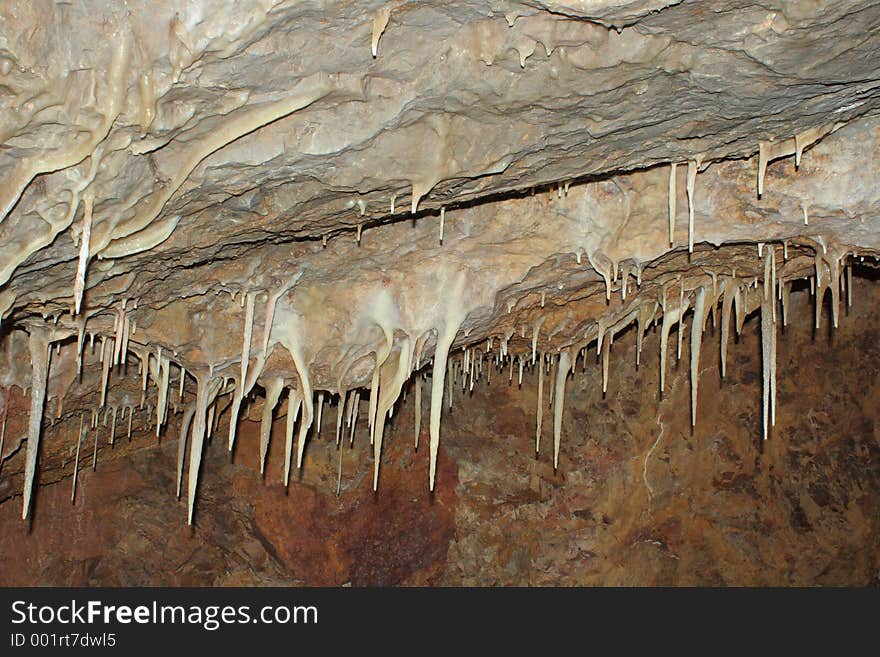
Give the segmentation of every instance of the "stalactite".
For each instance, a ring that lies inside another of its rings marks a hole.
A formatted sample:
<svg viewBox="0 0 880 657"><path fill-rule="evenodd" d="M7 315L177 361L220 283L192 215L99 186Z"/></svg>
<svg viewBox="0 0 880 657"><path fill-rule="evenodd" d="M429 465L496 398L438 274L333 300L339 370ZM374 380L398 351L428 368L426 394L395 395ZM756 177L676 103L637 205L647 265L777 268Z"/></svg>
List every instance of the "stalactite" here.
<svg viewBox="0 0 880 657"><path fill-rule="evenodd" d="M127 303L125 299L120 302L120 306L117 311L115 329L115 337L113 341L113 365L115 366L119 364L120 355L123 341L125 313L125 310Z"/></svg>
<svg viewBox="0 0 880 657"><path fill-rule="evenodd" d="M387 355L382 355L380 361L380 354L376 351L376 358L371 379L370 396L368 404L368 422L370 445L374 444L376 413L378 402L379 389L381 370L381 365ZM450 399L451 397L451 389L450 391Z"/></svg>
<svg viewBox="0 0 880 657"><path fill-rule="evenodd" d="M465 317L462 296L465 280L464 271L459 275L455 284L446 296L446 316L442 325L438 328L432 375L431 402L429 422L430 441L429 450L429 489L433 492L436 473L437 458L439 446L443 391L448 355L456 334Z"/></svg>
<svg viewBox="0 0 880 657"><path fill-rule="evenodd" d="M283 386L283 379L279 377L275 377L270 379L266 386L266 395L262 413L260 429L260 471L262 476L265 472L265 464L268 450L272 424L273 411L280 397Z"/></svg>
<svg viewBox="0 0 880 657"><path fill-rule="evenodd" d="M375 12L372 25L371 51L373 59L377 57L379 40L386 28L390 18L392 6L391 4L386 4Z"/></svg>
<svg viewBox="0 0 880 657"><path fill-rule="evenodd" d="M85 288L85 283L88 264L90 253L90 240L93 210L93 197L90 193L83 197L84 208L77 268L74 286L74 315L80 314L82 300Z"/></svg>
<svg viewBox="0 0 880 657"><path fill-rule="evenodd" d="M111 352L113 339L104 337L102 344L102 369L101 382L100 407L104 408L106 401L106 397L112 357Z"/></svg>
<svg viewBox="0 0 880 657"><path fill-rule="evenodd" d="M668 339L671 326L677 322L679 323L679 335L682 331L682 317L687 308L687 300L682 300L680 295L679 307L674 309L669 307L669 303L664 300L663 315L661 327L660 348L660 390L662 394L665 390L665 378L666 364L668 349Z"/></svg>
<svg viewBox="0 0 880 657"><path fill-rule="evenodd" d="M122 342L121 355L121 363L123 367L127 367L127 359L131 328L131 320L128 314L124 317L123 328Z"/></svg>
<svg viewBox="0 0 880 657"><path fill-rule="evenodd" d="M722 282L722 303L721 324L720 349L721 375L723 379L726 375L727 351L729 336L731 313L734 298L734 289L736 285L735 279L731 278L725 278Z"/></svg>
<svg viewBox="0 0 880 657"><path fill-rule="evenodd" d="M781 294L782 310L783 326L788 326L789 309L791 289L792 285L791 281L781 281L780 284Z"/></svg>
<svg viewBox="0 0 880 657"><path fill-rule="evenodd" d="M240 370L240 377L237 381L230 412L229 440L228 447L229 451L233 450L237 430L238 416L245 392L250 354L250 350L253 328L255 294L247 291L244 295L245 305L245 313ZM181 381L185 377L181 373Z"/></svg>
<svg viewBox="0 0 880 657"><path fill-rule="evenodd" d="M349 441L351 446L353 444L356 422L359 415L360 389L356 390L352 407L352 413L351 417Z"/></svg>
<svg viewBox="0 0 880 657"><path fill-rule="evenodd" d="M96 470L98 449L99 433L96 429L95 432L93 450L93 461L92 465L94 472ZM83 416L81 414L80 433L82 430L83 420Z"/></svg>
<svg viewBox="0 0 880 657"><path fill-rule="evenodd" d="M679 307L677 339L677 358L679 361L681 357L684 331L685 326L684 321L684 316L686 311L685 298L685 289L684 278L682 275L679 279L680 288L679 289Z"/></svg>
<svg viewBox="0 0 880 657"><path fill-rule="evenodd" d="M406 336L400 342L397 362L389 378L384 379L380 392L377 407L377 421L374 446L374 466L373 489L377 491L380 460L386 415L399 395L403 385L411 372L411 360L410 339Z"/></svg>
<svg viewBox="0 0 880 657"><path fill-rule="evenodd" d="M769 436L769 427L772 423L771 410L773 403L772 399L775 391L775 353L776 327L773 321L771 305L776 303L775 295L764 293L761 298L761 327L762 349L763 411L763 437L766 441ZM771 254L769 250L765 258L765 289L773 284L769 280Z"/></svg>
<svg viewBox="0 0 880 657"><path fill-rule="evenodd" d="M315 426L315 435L320 435L321 430L322 426L322 419L325 395L324 391L319 391L317 397L317 416Z"/></svg>
<svg viewBox="0 0 880 657"><path fill-rule="evenodd" d="M77 339L76 348L77 370L77 379L81 380L83 359L85 333L86 321L87 317L82 317L77 323Z"/></svg>
<svg viewBox="0 0 880 657"><path fill-rule="evenodd" d="M31 393L26 454L25 461L25 477L23 495L22 519L26 519L29 514L38 454L47 384L49 361L49 343L45 335L32 330L28 341L29 351L32 368Z"/></svg>
<svg viewBox="0 0 880 657"><path fill-rule="evenodd" d="M830 273L826 269L826 262L817 251L815 258L815 326L816 329L820 328L822 309L824 303L825 291L830 285Z"/></svg>
<svg viewBox="0 0 880 657"><path fill-rule="evenodd" d="M744 290L744 285L737 284L734 293L735 319L735 326L737 335L741 335L746 315L746 301L747 289Z"/></svg>
<svg viewBox="0 0 880 657"><path fill-rule="evenodd" d="M157 396L156 415L156 436L158 437L162 426L166 418L167 403L170 375L170 360L166 357L162 357L161 348L157 359L157 366L159 370L159 376Z"/></svg>
<svg viewBox="0 0 880 657"><path fill-rule="evenodd" d="M687 168L687 175L686 188L688 200L688 252L693 253L694 237L694 218L695 212L694 202L695 181L700 161L688 161Z"/></svg>
<svg viewBox="0 0 880 657"><path fill-rule="evenodd" d="M558 369L556 374L555 389L556 405L554 408L554 456L553 458L554 470L558 467L558 458L561 441L561 429L564 404L565 384L571 365L571 358L569 350L562 350L559 355Z"/></svg>
<svg viewBox="0 0 880 657"><path fill-rule="evenodd" d="M340 443L344 412L346 408L345 404L347 395L347 391L340 388L340 396L337 405L336 421L335 442L338 448Z"/></svg>
<svg viewBox="0 0 880 657"><path fill-rule="evenodd" d="M544 372L544 361L545 357L542 351L538 371L537 400L536 425L536 434L535 449L536 455L540 450L540 446L542 430L543 414L543 404Z"/></svg>
<svg viewBox="0 0 880 657"><path fill-rule="evenodd" d="M644 308L647 306L645 304L640 305L637 319L636 342L637 340L636 349L636 368L638 369L640 365L640 359L643 343L646 320Z"/></svg>
<svg viewBox="0 0 880 657"><path fill-rule="evenodd" d="M696 425L699 376L699 366L702 336L704 330L706 291L704 287L697 288L694 309L694 313L691 330L690 357L691 399L691 421L692 427Z"/></svg>
<svg viewBox="0 0 880 657"><path fill-rule="evenodd" d="M208 410L207 417L207 426L206 435L209 442L212 436L216 421L217 406L216 402L211 404Z"/></svg>
<svg viewBox="0 0 880 657"><path fill-rule="evenodd" d="M612 334L609 333L608 339L605 340L602 349L602 390L603 396L606 394L608 381L608 371L610 356L610 349L612 338Z"/></svg>
<svg viewBox="0 0 880 657"><path fill-rule="evenodd" d="M846 267L846 287L847 307L851 307L852 303L852 264L848 263Z"/></svg>
<svg viewBox="0 0 880 657"><path fill-rule="evenodd" d="M760 199L763 194L763 187L764 179L768 162L769 143L763 142L759 142L758 155L757 189L757 195Z"/></svg>
<svg viewBox="0 0 880 657"><path fill-rule="evenodd" d="M138 356L139 357L141 381L141 395L138 407L143 409L146 399L146 392L148 383L149 369L148 365L149 361L149 356L146 352Z"/></svg>
<svg viewBox="0 0 880 657"><path fill-rule="evenodd" d="M190 403L187 407L183 414L180 427L179 434L177 460L176 493L178 500L181 496L182 482L182 477L185 452L188 440L189 431L196 408L194 403ZM131 411L129 411L129 436L130 438L131 415Z"/></svg>
<svg viewBox="0 0 880 657"><path fill-rule="evenodd" d="M832 299L832 323L834 328L838 328L839 322L840 296L840 261L836 258L827 258L825 259L830 275L829 287L831 291Z"/></svg>
<svg viewBox="0 0 880 657"><path fill-rule="evenodd" d="M668 189L668 213L669 235L669 245L671 246L674 242L674 236L676 213L676 175L677 163L672 162L670 166Z"/></svg>
<svg viewBox="0 0 880 657"><path fill-rule="evenodd" d="M414 449L418 450L421 427L422 395L422 378L420 373L416 372L414 379Z"/></svg>
<svg viewBox="0 0 880 657"><path fill-rule="evenodd" d="M188 477L188 524L192 525L193 516L203 450L203 446L205 434L207 408L211 400L213 383L206 381L204 375L200 375L197 379L197 390L190 446L190 457Z"/></svg>
<svg viewBox="0 0 880 657"><path fill-rule="evenodd" d="M293 453L293 435L295 423L301 406L301 397L298 390L289 386L285 438L285 454L284 477L284 486L288 486Z"/></svg>

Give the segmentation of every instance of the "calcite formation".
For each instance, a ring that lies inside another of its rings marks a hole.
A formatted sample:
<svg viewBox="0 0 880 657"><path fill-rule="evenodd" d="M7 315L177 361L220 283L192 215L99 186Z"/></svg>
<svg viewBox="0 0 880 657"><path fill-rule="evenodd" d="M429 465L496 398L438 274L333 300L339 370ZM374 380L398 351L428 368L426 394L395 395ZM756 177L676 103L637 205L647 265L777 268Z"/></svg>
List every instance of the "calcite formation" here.
<svg viewBox="0 0 880 657"><path fill-rule="evenodd" d="M231 451L243 406L261 399L260 463L265 463L275 408L286 414L284 483L333 406L337 441L363 438L373 444L373 487L378 487L385 422L408 389L416 396L415 443L421 432L422 392L428 397L429 479L433 490L445 402L452 403L452 386L471 387L490 376L538 373L535 450L539 452L544 411L552 404L552 466L558 465L567 381L578 365L599 356L605 390L614 336L634 326L640 344L649 325L659 324L659 385L662 393L670 347L680 356L688 323L692 423L696 423L702 335L709 321L720 325L722 374L728 370L727 339L754 313L759 313L763 361L763 439L772 437L776 404L776 339L787 318L792 286L808 280L815 298L815 325L838 322L841 304L851 302L853 263L873 264L880 248L880 189L874 159L880 148L880 4L863 0L710 0L675 2L644 0L349 2L166 0L159 2L11 2L0 7L0 144L0 300L4 409L14 386L31 393L27 430L0 439L2 460L15 462L24 444L22 516L29 514L41 439L62 419L76 423L74 469L124 428L162 432L173 421L178 424L177 494L186 486L192 523L205 438L223 428ZM367 427L355 427L359 408L367 404Z"/></svg>

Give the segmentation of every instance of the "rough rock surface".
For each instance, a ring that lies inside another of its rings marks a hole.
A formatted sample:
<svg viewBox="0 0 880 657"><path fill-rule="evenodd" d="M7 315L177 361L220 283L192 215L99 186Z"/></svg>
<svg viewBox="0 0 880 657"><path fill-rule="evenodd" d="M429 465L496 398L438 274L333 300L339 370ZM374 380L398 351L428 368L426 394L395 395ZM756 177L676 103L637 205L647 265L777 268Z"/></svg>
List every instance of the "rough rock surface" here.
<svg viewBox="0 0 880 657"><path fill-rule="evenodd" d="M424 395L429 465L423 484L438 494L448 412L441 410L454 379L469 388L497 367L545 372L540 388L565 400L566 368L581 366L590 348L604 359L597 379L606 386L609 348L618 333L638 333L659 324L658 343L645 338L643 362L666 363L688 325L689 404L676 406L677 422L708 423L699 389L703 333L711 315L723 343L757 310L761 346L760 435L781 433L783 345L792 289L804 285L831 299L830 313L799 321L836 325L852 286L852 266L872 266L880 248L880 187L873 160L880 147L880 4L866 0L646 0L334 2L212 0L73 4L44 1L0 6L0 337L3 420L1 497L22 496L21 516L29 516L37 482L47 484L87 467L90 441L140 459L119 437L133 424L167 438L184 435L168 466L175 493L184 493L192 524L199 484L218 455L201 464L207 437L232 446L244 415L261 422L257 461L262 468L273 414L292 417L274 456L294 482L325 411L343 405L342 430L362 406L356 441L370 439L373 471L364 491L387 480L408 490L410 473L379 474L379 463L394 461L385 426L406 389ZM542 413L554 464L565 441L574 439L570 416L560 403ZM335 581L355 563L354 539L339 539L337 567L318 567L305 580ZM677 380L666 366L640 369L643 391L670 390ZM404 581L411 569L388 564L363 580ZM352 511L337 510L329 526L353 527ZM430 536L448 535L442 513L430 521Z"/></svg>

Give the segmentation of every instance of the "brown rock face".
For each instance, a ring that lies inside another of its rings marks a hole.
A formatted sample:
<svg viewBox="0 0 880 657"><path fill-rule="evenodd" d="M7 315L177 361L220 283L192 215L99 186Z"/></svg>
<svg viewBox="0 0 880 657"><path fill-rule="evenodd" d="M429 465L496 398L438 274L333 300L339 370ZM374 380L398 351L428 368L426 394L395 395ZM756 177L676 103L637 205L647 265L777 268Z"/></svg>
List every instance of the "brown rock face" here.
<svg viewBox="0 0 880 657"><path fill-rule="evenodd" d="M880 149L880 4L867 0L566 0L340 1L328 6L278 0L99 1L10 3L0 10L0 500L9 581L385 584L453 583L868 582L877 580L874 499L877 463L871 404L856 401L874 386L874 268L880 255L880 186L874 161ZM528 447L536 432L543 440L537 461ZM421 445L414 457L406 445L416 433Z"/></svg>

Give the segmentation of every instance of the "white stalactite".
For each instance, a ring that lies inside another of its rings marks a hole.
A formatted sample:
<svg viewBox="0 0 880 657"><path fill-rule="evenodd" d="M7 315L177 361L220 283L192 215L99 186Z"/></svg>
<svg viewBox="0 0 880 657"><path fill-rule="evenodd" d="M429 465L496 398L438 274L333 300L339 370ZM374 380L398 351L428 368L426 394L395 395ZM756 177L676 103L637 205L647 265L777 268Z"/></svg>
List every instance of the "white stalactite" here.
<svg viewBox="0 0 880 657"><path fill-rule="evenodd" d="M725 278L722 282L722 287L721 289L722 299L720 347L721 375L723 379L726 375L727 351L729 337L731 314L734 298L734 291L736 284L735 278Z"/></svg>
<svg viewBox="0 0 880 657"><path fill-rule="evenodd" d="M101 382L100 407L104 408L106 401L106 397L110 371L112 363L112 352L111 352L113 340L105 337L102 342L102 369Z"/></svg>
<svg viewBox="0 0 880 657"><path fill-rule="evenodd" d="M392 6L391 4L386 4L375 12L372 25L371 52L373 58L377 58L379 41L386 28L390 18Z"/></svg>
<svg viewBox="0 0 880 657"><path fill-rule="evenodd" d="M610 331L609 334L603 344L602 351L602 390L603 396L606 394L608 381L608 372L610 357L610 348L613 336Z"/></svg>
<svg viewBox="0 0 880 657"><path fill-rule="evenodd" d="M286 424L285 439L285 458L284 481L285 488L288 484L293 454L293 435L295 423L301 406L301 397L298 390L291 387L288 390L288 400Z"/></svg>
<svg viewBox="0 0 880 657"><path fill-rule="evenodd" d="M446 374L448 355L456 334L465 317L462 295L465 282L465 274L461 271L456 282L446 296L446 315L444 323L439 327L432 374L431 402L429 423L430 437L430 444L429 489L433 492L436 473L436 467L440 436L440 427L444 381Z"/></svg>
<svg viewBox="0 0 880 657"><path fill-rule="evenodd" d="M676 214L676 177L677 163L672 162L670 166L668 189L668 214L669 236L669 245L671 246L674 241L674 237Z"/></svg>
<svg viewBox="0 0 880 657"><path fill-rule="evenodd" d="M697 288L694 309L694 313L691 330L690 357L691 399L691 424L695 427L697 415L697 404L699 377L699 366L702 337L706 314L706 291L704 287Z"/></svg>
<svg viewBox="0 0 880 657"><path fill-rule="evenodd" d="M540 450L540 446L542 430L543 416L544 363L545 357L542 351L538 371L537 400L536 427L536 434L535 449L536 455Z"/></svg>
<svg viewBox="0 0 880 657"><path fill-rule="evenodd" d="M267 382L266 391L266 395L261 418L260 433L260 469L261 475L265 473L265 465L270 439L272 423L273 411L278 402L283 386L283 379L279 377L274 377Z"/></svg>
<svg viewBox="0 0 880 657"><path fill-rule="evenodd" d="M25 476L23 496L22 518L26 519L29 514L38 454L47 384L49 363L49 344L46 336L32 331L28 341L29 351L32 368L31 393L26 454L25 461Z"/></svg>
<svg viewBox="0 0 880 657"><path fill-rule="evenodd" d="M195 411L195 404L189 404L182 417L179 433L177 460L176 495L179 500L181 495L183 466L189 431ZM129 439L130 437L131 413L129 410Z"/></svg>
<svg viewBox="0 0 880 657"><path fill-rule="evenodd" d="M386 416L399 396L403 385L411 372L411 359L410 338L403 338L400 343L397 362L394 371L390 377L384 380L380 391L377 409L374 449L374 462L373 491L377 490L381 451L384 433L384 428Z"/></svg>
<svg viewBox="0 0 880 657"><path fill-rule="evenodd" d="M565 384L571 365L571 355L567 349L560 352L555 384L555 390L556 404L554 408L554 454L553 458L554 470L558 467L558 458L561 441L561 430L564 404Z"/></svg>
<svg viewBox="0 0 880 657"><path fill-rule="evenodd" d="M80 314L82 300L85 288L86 275L90 253L90 240L93 212L93 196L90 193L83 198L84 208L78 261L74 286L74 315Z"/></svg>
<svg viewBox="0 0 880 657"><path fill-rule="evenodd" d="M238 417L246 386L250 354L250 348L253 330L255 294L250 291L244 294L245 304L245 315L240 368L240 377L236 383L236 387L230 412L229 441L228 446L229 452L233 449L236 436ZM183 373L181 376L183 381Z"/></svg>
<svg viewBox="0 0 880 657"><path fill-rule="evenodd" d="M204 375L200 375L197 379L198 383L190 446L190 457L188 477L188 524L192 525L195 501L197 492L206 426L206 417L207 409L217 388L214 383L205 380Z"/></svg>
<svg viewBox="0 0 880 657"><path fill-rule="evenodd" d="M414 449L418 450L421 427L422 395L422 375L417 371L414 377Z"/></svg>
<svg viewBox="0 0 880 657"><path fill-rule="evenodd" d="M347 406L345 404L348 392L340 388L341 391L337 405L336 421L335 442L338 448L340 444L343 421L343 416Z"/></svg>
<svg viewBox="0 0 880 657"><path fill-rule="evenodd" d="M776 325L773 321L771 305L776 303L775 296L771 293L761 295L761 327L762 349L762 369L763 437L765 441L769 436L769 427L773 424L771 412L775 390ZM765 288L772 285L772 281L768 280L770 273L770 260L772 256L768 251L765 262L765 278L764 282Z"/></svg>
<svg viewBox="0 0 880 657"><path fill-rule="evenodd" d="M688 200L688 252L693 253L694 235L694 224L695 208L694 204L695 182L698 168L700 163L697 161L689 161L687 167L687 173L686 188Z"/></svg>

